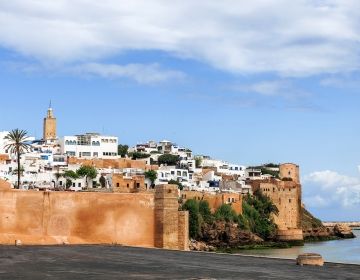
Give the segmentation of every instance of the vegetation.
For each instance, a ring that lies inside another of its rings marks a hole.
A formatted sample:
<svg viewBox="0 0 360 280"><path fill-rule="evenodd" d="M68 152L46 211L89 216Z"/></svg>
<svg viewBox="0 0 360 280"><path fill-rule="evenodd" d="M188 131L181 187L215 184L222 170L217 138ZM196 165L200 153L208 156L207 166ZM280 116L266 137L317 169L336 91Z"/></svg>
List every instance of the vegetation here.
<svg viewBox="0 0 360 280"><path fill-rule="evenodd" d="M302 208L302 225L303 229L306 229L319 228L323 227L321 220L313 216L309 211L304 208Z"/></svg>
<svg viewBox="0 0 360 280"><path fill-rule="evenodd" d="M200 212L199 211L199 202L193 199L188 199L184 204L182 208L184 210L190 211L189 212L189 233L190 237L195 239L199 237L200 231L200 219L204 220L201 216Z"/></svg>
<svg viewBox="0 0 360 280"><path fill-rule="evenodd" d="M277 227L273 220L272 215L278 215L278 209L267 196L263 195L260 191L254 193L254 197L249 195L243 200L243 214L239 218L239 224L240 228L247 229L256 234L265 240L272 239L276 234Z"/></svg>
<svg viewBox="0 0 360 280"><path fill-rule="evenodd" d="M227 204L223 204L216 210L215 215L216 220L223 220L227 222L233 222L237 223L239 221L239 217L236 213L231 207L231 205Z"/></svg>
<svg viewBox="0 0 360 280"><path fill-rule="evenodd" d="M195 164L196 168L200 168L202 163L202 158L198 156L197 156L193 159L195 159Z"/></svg>
<svg viewBox="0 0 360 280"><path fill-rule="evenodd" d="M201 230L205 224L211 225L216 221L224 221L237 224L240 229L248 230L256 234L265 240L270 240L275 237L277 228L271 216L278 214L278 210L268 197L257 191L253 196L247 196L243 202L243 214L239 215L233 210L230 204L224 204L217 209L214 214L211 213L209 205L207 201L191 199L187 200L183 205L181 209L189 211L189 233L191 238L197 239L201 238Z"/></svg>
<svg viewBox="0 0 360 280"><path fill-rule="evenodd" d="M119 154L122 158L126 157L126 154L127 156L129 146L127 145L123 145L119 144L118 147L118 156Z"/></svg>
<svg viewBox="0 0 360 280"><path fill-rule="evenodd" d="M70 188L72 185L72 180L75 180L79 178L79 175L75 172L72 170L66 170L63 174L63 176L66 180L66 188Z"/></svg>
<svg viewBox="0 0 360 280"><path fill-rule="evenodd" d="M97 169L91 166L81 166L76 172L79 177L85 177L86 184L86 188L88 188L88 179L92 179L96 178L97 174Z"/></svg>
<svg viewBox="0 0 360 280"><path fill-rule="evenodd" d="M164 164L172 166L177 164L179 161L179 156L177 155L168 154L164 154L158 157L158 164Z"/></svg>
<svg viewBox="0 0 360 280"><path fill-rule="evenodd" d="M268 174L276 178L279 178L279 171L276 171L270 170L265 167L261 167L260 170L261 168L261 173L264 174Z"/></svg>
<svg viewBox="0 0 360 280"><path fill-rule="evenodd" d="M183 185L179 182L171 179L171 180L168 181L168 184L171 184L178 185L178 188L181 190L183 190Z"/></svg>
<svg viewBox="0 0 360 280"><path fill-rule="evenodd" d="M149 170L144 173L146 179L147 177L151 182L151 187L154 187L155 180L157 179L157 172L154 170Z"/></svg>
<svg viewBox="0 0 360 280"><path fill-rule="evenodd" d="M142 159L150 157L150 154L139 152L134 152L127 154L134 160L138 159Z"/></svg>
<svg viewBox="0 0 360 280"><path fill-rule="evenodd" d="M278 168L279 166L279 164L272 163L268 163L263 165L264 167L273 168Z"/></svg>
<svg viewBox="0 0 360 280"><path fill-rule="evenodd" d="M10 151L10 153L16 154L17 158L17 163L18 167L17 170L21 172L17 172L17 188L19 188L21 183L21 177L22 173L23 173L21 169L20 162L21 154L22 154L30 150L30 146L31 145L26 142L28 138L27 132L25 130L15 129L10 132L6 135L4 139L10 141L8 142L10 143L5 146L5 150Z"/></svg>

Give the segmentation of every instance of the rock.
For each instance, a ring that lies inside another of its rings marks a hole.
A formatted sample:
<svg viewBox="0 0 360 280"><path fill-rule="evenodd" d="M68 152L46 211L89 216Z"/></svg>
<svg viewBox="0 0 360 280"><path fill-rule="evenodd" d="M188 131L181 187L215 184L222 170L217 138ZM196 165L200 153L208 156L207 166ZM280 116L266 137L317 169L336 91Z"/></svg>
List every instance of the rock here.
<svg viewBox="0 0 360 280"><path fill-rule="evenodd" d="M298 256L296 260L298 265L302 265L301 266L305 265L322 266L324 265L324 261L321 255L320 254L310 253L306 253Z"/></svg>
<svg viewBox="0 0 360 280"><path fill-rule="evenodd" d="M354 238L355 236L352 231L351 229L348 225L344 224L336 224L334 227L334 234L339 237L344 238Z"/></svg>
<svg viewBox="0 0 360 280"><path fill-rule="evenodd" d="M195 251L213 251L217 250L212 246L209 246L203 242L194 240L192 239L190 242L189 249Z"/></svg>
<svg viewBox="0 0 360 280"><path fill-rule="evenodd" d="M20 240L15 240L15 246L21 246L22 245L22 241Z"/></svg>
<svg viewBox="0 0 360 280"><path fill-rule="evenodd" d="M263 243L261 242L265 241L255 234L254 234L249 231L245 231L238 228L237 224L232 223L223 221L217 221L211 225L205 225L202 229L202 241L211 246L218 247L235 247L243 245L258 243Z"/></svg>

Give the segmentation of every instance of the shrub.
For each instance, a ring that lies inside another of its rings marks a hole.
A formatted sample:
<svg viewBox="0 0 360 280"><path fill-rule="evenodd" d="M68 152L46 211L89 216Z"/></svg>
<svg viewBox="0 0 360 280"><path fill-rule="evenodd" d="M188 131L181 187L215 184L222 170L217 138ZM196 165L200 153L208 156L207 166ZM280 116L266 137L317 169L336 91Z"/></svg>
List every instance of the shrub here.
<svg viewBox="0 0 360 280"><path fill-rule="evenodd" d="M200 226L199 215L200 215L199 208L199 204L196 200L192 199L190 199L186 201L182 208L184 210L190 211L189 212L189 233L190 237L196 239L199 235L200 230Z"/></svg>
<svg viewBox="0 0 360 280"><path fill-rule="evenodd" d="M164 154L158 157L158 164L175 165L177 164L179 160L179 156L177 155L168 154Z"/></svg>
<svg viewBox="0 0 360 280"><path fill-rule="evenodd" d="M231 207L231 205L227 204L223 204L216 210L215 214L215 218L218 220L224 220L228 222L238 222L238 217L236 213Z"/></svg>
<svg viewBox="0 0 360 280"><path fill-rule="evenodd" d="M203 221L210 224L211 223L213 223L214 219L213 215L212 214L210 209L209 204L207 201L203 200L202 199L199 203L199 211L203 219Z"/></svg>

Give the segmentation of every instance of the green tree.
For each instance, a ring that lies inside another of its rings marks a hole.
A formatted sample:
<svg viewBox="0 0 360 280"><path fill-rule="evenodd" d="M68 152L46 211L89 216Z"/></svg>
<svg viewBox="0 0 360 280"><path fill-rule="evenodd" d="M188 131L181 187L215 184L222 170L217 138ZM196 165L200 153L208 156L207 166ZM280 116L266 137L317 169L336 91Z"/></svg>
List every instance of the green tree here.
<svg viewBox="0 0 360 280"><path fill-rule="evenodd" d="M183 185L179 182L172 179L168 181L168 184L178 185L178 188L181 190L183 190Z"/></svg>
<svg viewBox="0 0 360 280"><path fill-rule="evenodd" d="M123 158L127 155L129 146L127 145L123 145L119 144L118 147L118 155L119 155Z"/></svg>
<svg viewBox="0 0 360 280"><path fill-rule="evenodd" d="M22 154L30 150L31 145L27 143L28 136L26 130L14 129L6 135L4 139L9 141L9 143L5 146L5 150L10 151L10 153L16 154L17 158L17 162L18 168L16 169L20 171L20 172L17 172L17 188L19 188L21 183L21 175L22 175L20 163L21 154Z"/></svg>
<svg viewBox="0 0 360 280"><path fill-rule="evenodd" d="M190 237L196 239L199 235L200 230L199 211L199 205L197 201L193 199L190 199L186 201L181 209L189 211L189 233Z"/></svg>
<svg viewBox="0 0 360 280"><path fill-rule="evenodd" d="M204 222L209 224L213 223L214 219L210 209L208 201L204 200L200 200L202 201L199 201L199 212L202 217Z"/></svg>
<svg viewBox="0 0 360 280"><path fill-rule="evenodd" d="M239 217L240 222L239 223L240 227L248 229L257 234L264 239L269 239L273 238L276 234L277 227L273 220L273 215L278 215L278 209L273 203L270 198L264 195L260 191L256 191L253 196L247 195L249 196L244 197L243 204L243 213L241 217Z"/></svg>
<svg viewBox="0 0 360 280"><path fill-rule="evenodd" d="M142 159L150 157L150 154L139 152L136 151L136 152L129 153L129 156L134 160L138 159Z"/></svg>
<svg viewBox="0 0 360 280"><path fill-rule="evenodd" d="M158 157L158 162L159 166L161 164L171 165L169 166L176 165L179 161L179 156L177 155L168 154L164 154Z"/></svg>
<svg viewBox="0 0 360 280"><path fill-rule="evenodd" d="M85 177L86 187L87 189L88 187L88 179L92 179L96 178L97 174L97 170L93 167L92 166L88 166L84 165L85 166L81 166L76 172L80 177Z"/></svg>
<svg viewBox="0 0 360 280"><path fill-rule="evenodd" d="M63 176L66 180L66 188L70 188L72 185L72 180L75 180L79 178L79 175L75 172L72 170L66 170L63 175Z"/></svg>
<svg viewBox="0 0 360 280"><path fill-rule="evenodd" d="M202 158L198 156L196 156L195 159L195 164L196 168L200 168L202 163Z"/></svg>
<svg viewBox="0 0 360 280"><path fill-rule="evenodd" d="M215 218L218 220L224 220L228 222L238 222L238 216L234 210L232 209L231 205L227 204L223 204L216 210L215 214Z"/></svg>
<svg viewBox="0 0 360 280"><path fill-rule="evenodd" d="M146 179L147 177L151 182L151 187L154 187L154 183L157 178L157 172L154 170L149 170L144 173Z"/></svg>

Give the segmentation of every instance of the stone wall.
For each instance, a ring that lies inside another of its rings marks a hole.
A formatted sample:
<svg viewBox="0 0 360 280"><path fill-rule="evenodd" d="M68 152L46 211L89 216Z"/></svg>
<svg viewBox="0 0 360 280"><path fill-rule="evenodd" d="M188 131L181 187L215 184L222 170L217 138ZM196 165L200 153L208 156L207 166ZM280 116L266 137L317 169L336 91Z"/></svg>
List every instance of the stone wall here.
<svg viewBox="0 0 360 280"><path fill-rule="evenodd" d="M14 244L15 240L21 240L22 244L31 245L80 244L120 244L132 246L155 247L173 249L187 249L186 245L188 241L187 222L187 213L178 212L177 193L177 186L161 186L156 188L156 193L98 193L86 192L82 193L68 192L43 192L0 189L0 244Z"/></svg>
<svg viewBox="0 0 360 280"><path fill-rule="evenodd" d="M189 199L202 200L206 200L209 204L210 209L213 213L223 204L230 204L233 210L238 214L242 214L242 195L237 193L227 193L213 194L204 192L192 191L181 191L181 198L182 198L184 202Z"/></svg>

